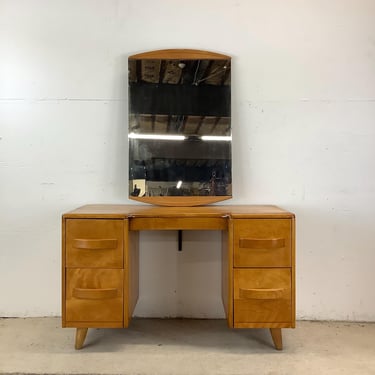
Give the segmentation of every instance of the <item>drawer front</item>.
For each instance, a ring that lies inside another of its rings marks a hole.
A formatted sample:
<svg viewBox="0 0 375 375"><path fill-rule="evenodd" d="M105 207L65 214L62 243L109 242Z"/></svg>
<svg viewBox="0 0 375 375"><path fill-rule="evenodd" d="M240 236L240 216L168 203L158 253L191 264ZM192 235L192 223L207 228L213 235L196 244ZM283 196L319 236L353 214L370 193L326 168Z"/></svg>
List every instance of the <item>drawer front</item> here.
<svg viewBox="0 0 375 375"><path fill-rule="evenodd" d="M123 322L123 270L117 269L75 269L66 269L66 320L77 322Z"/></svg>
<svg viewBox="0 0 375 375"><path fill-rule="evenodd" d="M123 268L123 237L124 226L122 220L83 219L66 219L66 267L73 267Z"/></svg>
<svg viewBox="0 0 375 375"><path fill-rule="evenodd" d="M234 267L291 267L291 220L287 219L236 219L234 222Z"/></svg>
<svg viewBox="0 0 375 375"><path fill-rule="evenodd" d="M277 323L275 322L286 323L292 321L292 305L291 282L291 270L286 268L276 269L234 269L234 324L239 323Z"/></svg>

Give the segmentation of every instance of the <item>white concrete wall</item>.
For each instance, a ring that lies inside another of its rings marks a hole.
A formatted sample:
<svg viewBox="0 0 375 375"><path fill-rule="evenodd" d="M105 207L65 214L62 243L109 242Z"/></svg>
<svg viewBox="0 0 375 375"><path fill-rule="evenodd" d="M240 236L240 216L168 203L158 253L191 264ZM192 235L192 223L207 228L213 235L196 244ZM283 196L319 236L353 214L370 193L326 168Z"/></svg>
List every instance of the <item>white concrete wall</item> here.
<svg viewBox="0 0 375 375"><path fill-rule="evenodd" d="M127 203L127 56L138 52L166 48L198 48L233 55L232 111L233 127L234 198L229 204L277 203L297 214L297 312L299 318L326 319L375 320L374 266L375 262L374 222L375 200L375 2L371 0L192 0L188 1L162 0L78 0L40 1L0 0L0 316L27 316L60 315L60 214L85 203ZM139 316L170 316L221 317L220 290L219 232L185 232L184 252L177 253L176 232L144 232L141 237L141 297L136 312Z"/></svg>

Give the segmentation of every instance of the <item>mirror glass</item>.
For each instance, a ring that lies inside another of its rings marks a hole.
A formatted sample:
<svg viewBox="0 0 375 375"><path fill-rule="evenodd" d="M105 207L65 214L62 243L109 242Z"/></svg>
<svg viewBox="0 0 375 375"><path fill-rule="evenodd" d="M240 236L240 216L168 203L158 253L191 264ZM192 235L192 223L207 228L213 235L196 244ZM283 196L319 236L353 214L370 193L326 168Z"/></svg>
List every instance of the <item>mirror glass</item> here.
<svg viewBox="0 0 375 375"><path fill-rule="evenodd" d="M214 201L230 198L232 194L231 149L231 59L227 56L200 51L180 50L166 50L131 56L129 60L129 124L128 128L129 146L129 194L132 199L148 201L153 197L193 197L217 197Z"/></svg>

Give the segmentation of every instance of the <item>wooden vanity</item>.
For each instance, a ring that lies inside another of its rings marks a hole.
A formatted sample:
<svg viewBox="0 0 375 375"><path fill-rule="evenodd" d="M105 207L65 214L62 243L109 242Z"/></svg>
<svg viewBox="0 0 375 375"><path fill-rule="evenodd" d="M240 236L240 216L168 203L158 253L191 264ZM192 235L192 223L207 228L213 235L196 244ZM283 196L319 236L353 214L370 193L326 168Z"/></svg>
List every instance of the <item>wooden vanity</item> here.
<svg viewBox="0 0 375 375"><path fill-rule="evenodd" d="M139 294L139 230L222 230L222 299L229 328L269 328L276 349L282 349L281 328L295 328L295 227L293 214L275 206L233 205L190 207L164 207L137 205L86 205L63 215L62 224L62 327L77 327L75 349L82 349L88 328L128 328Z"/></svg>

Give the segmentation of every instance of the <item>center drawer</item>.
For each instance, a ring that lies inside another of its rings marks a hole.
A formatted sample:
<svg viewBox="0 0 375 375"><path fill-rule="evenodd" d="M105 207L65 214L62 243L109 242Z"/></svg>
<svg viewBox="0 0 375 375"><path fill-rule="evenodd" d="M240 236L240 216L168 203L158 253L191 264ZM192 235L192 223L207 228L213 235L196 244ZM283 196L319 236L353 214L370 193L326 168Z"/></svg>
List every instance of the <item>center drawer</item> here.
<svg viewBox="0 0 375 375"><path fill-rule="evenodd" d="M124 225L122 220L92 219L68 219L66 222L66 267L115 268L123 268L123 261Z"/></svg>

